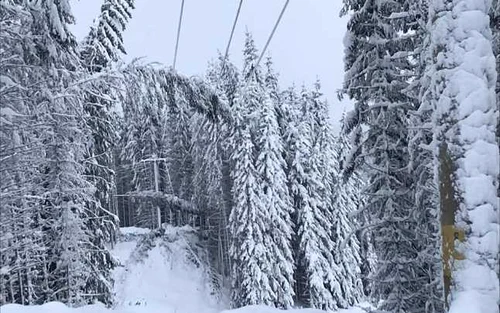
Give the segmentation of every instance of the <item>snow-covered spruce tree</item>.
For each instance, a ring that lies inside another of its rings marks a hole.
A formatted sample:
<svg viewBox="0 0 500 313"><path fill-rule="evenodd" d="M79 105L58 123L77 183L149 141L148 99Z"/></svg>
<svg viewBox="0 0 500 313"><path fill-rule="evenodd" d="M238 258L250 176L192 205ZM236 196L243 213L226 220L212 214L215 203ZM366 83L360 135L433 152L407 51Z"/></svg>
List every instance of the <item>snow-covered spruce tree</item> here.
<svg viewBox="0 0 500 313"><path fill-rule="evenodd" d="M250 133L247 119L240 118L233 138L235 145L233 155L234 162L233 177L233 192L234 204L229 219L229 226L231 238L230 253L232 260L232 307L238 307L256 304L273 305L275 300L270 284L269 276L272 269L274 256L268 248L268 244L273 241L270 231L271 222L270 215L263 202L259 197L259 186L258 175L255 168L254 147ZM243 93L242 98L236 101L246 102L244 97L249 97L248 93Z"/></svg>
<svg viewBox="0 0 500 313"><path fill-rule="evenodd" d="M271 222L271 217L264 203L260 198L259 188L261 181L255 166L257 149L255 141L257 130L256 113L262 104L264 94L263 81L259 70L254 68L257 58L257 50L254 44L251 34L247 33L245 42L243 75L237 95L232 108L234 123L230 140L232 147L233 206L229 218L229 227L231 239L230 251L232 270L232 306L237 307L254 304L274 305L275 297L271 288L270 275L274 260L274 256L268 246L273 240L270 230Z"/></svg>
<svg viewBox="0 0 500 313"><path fill-rule="evenodd" d="M255 69L255 64L258 58L258 51L256 47L251 33L247 32L245 35L245 41L243 53L243 68L241 73L241 77L239 89L239 101L241 101L241 97L244 96L243 92L252 92L255 100L246 102L244 109L246 110L247 118L247 122L249 122L249 130L253 141L255 144L255 137L258 132L256 121L257 121L256 115L263 100L265 84L264 77L260 66Z"/></svg>
<svg viewBox="0 0 500 313"><path fill-rule="evenodd" d="M288 140L288 170L289 190L294 208L293 220L296 226L296 234L293 241L296 267L295 273L296 287L296 303L302 303L312 308L329 309L337 309L337 304L333 295L340 287L336 284L338 271L334 262L332 252L335 246L331 238L331 216L328 210L330 203L327 196L330 189L326 186L324 159L319 146L315 144L314 121L310 108L310 100L308 92L304 89L300 97L297 97L292 89L284 101L284 107L293 110L290 114L291 123L289 124L286 136Z"/></svg>
<svg viewBox="0 0 500 313"><path fill-rule="evenodd" d="M122 138L122 152L121 159L128 161L134 174L131 190L137 196L134 200L134 225L138 226L156 228L156 213L151 202L140 198L141 194L155 191L155 177L153 159L164 157L163 150L166 144L162 141L165 122L165 117L163 113L168 104L165 94L161 87L161 78L156 70L150 67L132 64L125 70L125 77L126 93L122 101L123 105L125 129Z"/></svg>
<svg viewBox="0 0 500 313"><path fill-rule="evenodd" d="M491 1L435 1L430 4L429 31L429 58L426 65L426 75L432 79L424 92L424 99L432 111L433 143L435 162L435 177L439 182L442 201L445 194L449 195L451 199L448 203L454 213L455 227L465 230L465 240L461 242L455 239L455 249L464 255L464 260L454 260L451 265L452 271L451 312L458 312L466 304L470 312L498 312L498 248L499 228L497 187L499 156L498 145L495 141L495 131L498 121L498 108L495 104L495 85L496 81L495 60L492 47L492 36L488 17Z"/></svg>
<svg viewBox="0 0 500 313"><path fill-rule="evenodd" d="M135 7L134 0L105 0L101 7L100 14L96 21L95 25L92 26L88 35L82 43L81 56L85 66L92 72L100 72L113 63L118 61L120 52L126 54L123 41L123 34L128 22L132 16L132 11Z"/></svg>
<svg viewBox="0 0 500 313"><path fill-rule="evenodd" d="M286 165L283 155L283 147L276 116L275 104L271 99L271 95L268 91L264 96L264 100L259 109L258 124L259 133L257 143L259 151L256 161L256 169L260 180L259 196L270 219L270 229L272 241L264 243L274 258L271 264L270 286L275 296L274 305L280 308L290 308L293 304L294 293L293 288L294 282L293 277L294 263L291 246L292 233L293 229L291 221L291 216L293 209L284 170Z"/></svg>
<svg viewBox="0 0 500 313"><path fill-rule="evenodd" d="M336 274L330 274L327 279L327 283L331 291L336 307L346 308L358 303L363 294L360 272L360 247L357 237L351 235L358 226L357 221L351 217L357 210L357 199L346 190L347 186L340 176L339 154L335 147L335 142L328 118L328 104L322 97L320 82L316 81L312 90L308 92L308 105L304 110L307 123L312 126L311 140L317 148L312 151L318 153L321 161L321 180L326 189L321 195L325 200L324 214L329 219L328 238L334 245L332 251L333 259L332 270L336 270Z"/></svg>
<svg viewBox="0 0 500 313"><path fill-rule="evenodd" d="M342 245L350 244L354 253L348 260L350 273L351 275L359 270L359 275L350 277L359 279L362 284L362 294L366 296L370 295L370 286L368 276L372 269L373 265L373 252L371 240L368 236L363 235L363 231L359 229L359 225L366 225L366 213L362 211L363 205L363 195L364 183L358 170L352 172L345 176L342 170L346 157L351 148L347 135L342 127L335 144L335 156L334 160L338 162L336 166L339 172L334 184L335 204L334 211L343 211L342 218L348 217L347 222L341 222L339 226L344 228L344 235L346 232L350 235L355 232L357 241L347 242L337 241ZM351 286L356 286L359 281L353 280ZM355 248L357 243L360 248ZM344 123L342 118L341 125ZM359 254L355 254L357 250Z"/></svg>
<svg viewBox="0 0 500 313"><path fill-rule="evenodd" d="M427 306L429 312L441 312L445 310L446 277L443 268L442 236L441 225L442 220L441 215L438 187L434 178L434 164L432 146L431 108L423 98L422 90L426 90L431 78L423 74L425 65L430 56L427 52L427 48L430 42L426 34L427 30L426 25L428 17L428 0L414 1L408 8L408 14L413 17L416 23L414 27L414 50L412 59L415 63L411 82L407 89L407 94L413 99L409 117L409 144L410 162L409 171L413 179L413 200L417 209L421 223L420 232L426 234L427 240L426 249L421 252L421 257L425 260L422 264L424 270L427 274L427 284L423 287L428 295Z"/></svg>
<svg viewBox="0 0 500 313"><path fill-rule="evenodd" d="M123 44L122 33L125 29L128 21L131 17L131 12L134 7L134 0L123 0L115 1L105 0L95 24L81 45L80 50L80 58L84 66L90 74L101 73L101 78L93 81L86 96L84 108L86 115L86 122L92 133L91 140L86 153L86 175L96 187L96 196L100 202L100 208L90 208L98 218L92 221L100 221L104 226L102 230L107 240L113 240L114 236L116 220L116 209L114 205L113 193L115 193L115 186L114 152L117 142L116 117L112 110L117 101L117 90L113 87L119 84L117 79L113 79L110 70L112 64L118 61L119 52L126 53ZM107 71L110 75L103 75Z"/></svg>
<svg viewBox="0 0 500 313"><path fill-rule="evenodd" d="M17 22L8 26L20 27L18 34L27 33L22 45L11 46L22 50L22 58L15 59L17 54L12 54L10 62L20 61L25 65L17 67L13 78L20 77L27 87L22 89L24 94L22 98L26 108L19 125L24 132L17 143L22 142L28 149L17 151L23 166L13 170L23 170L23 177L16 175L24 190L16 204L20 210L11 210L16 221L23 221L23 229L16 230L19 241L13 240L7 245L21 243L31 250L29 254L17 249L18 262L24 263L24 272L12 272L18 276L17 285L22 291L8 299L13 302L28 303L40 303L57 300L76 305L99 300L106 303L111 302L109 271L93 260L95 256L108 254L103 245L96 245L91 242L96 229L89 229L86 224L88 220L86 204L92 201L92 185L87 184L81 170L82 156L87 130L80 122L82 118L82 92L77 81L86 81L75 53L75 41L68 29L68 24L73 21L68 1L48 1L12 3L3 2L2 14L14 11L18 16L14 18ZM94 285L107 285L96 294Z"/></svg>
<svg viewBox="0 0 500 313"><path fill-rule="evenodd" d="M43 1L39 3L28 4L35 20L32 30L37 36L37 51L42 57L38 60L41 72L39 77L45 77L46 83L37 87L33 95L35 105L33 110L44 124L44 128L37 136L43 143L44 156L39 166L40 174L38 181L40 195L43 199L40 205L39 221L47 248L46 266L47 284L44 294L44 301L57 300L73 305L80 305L98 300L109 305L111 301L110 258L103 242L94 240L100 230L96 224L91 224L97 228L89 227L88 219L95 217L87 211L87 204L96 201L92 193L94 187L84 179L82 164L88 130L82 121L83 111L83 94L78 81L85 80L75 51L76 47L74 38L66 29L73 19L67 1ZM96 262L104 257L103 262Z"/></svg>
<svg viewBox="0 0 500 313"><path fill-rule="evenodd" d="M192 133L198 135L191 137L194 142L193 155L195 162L195 172L199 173L199 168L203 168L203 175L195 175L195 179L202 179L198 176L204 176L204 183L194 182L195 190L205 188L206 196L208 200L203 202L202 198L198 196L199 192L195 192L195 201L200 209L205 208L204 217L206 222L203 226L208 241L207 245L212 265L216 270L218 280L230 278L231 270L229 255L229 247L230 241L228 227L229 214L232 207L232 193L231 162L230 158L231 150L227 143L230 138L230 124L223 120L212 122L203 114L198 122L193 123ZM208 82L220 99L231 107L233 106L237 90L239 85L237 68L228 60L223 61L223 57L219 56L218 60L210 64L206 76Z"/></svg>
<svg viewBox="0 0 500 313"><path fill-rule="evenodd" d="M427 255L427 246L435 237L430 235L422 225L421 217L425 215L414 207L412 188L413 182L408 170L409 161L408 144L408 109L412 106L413 100L406 91L414 70L414 66L409 55L415 50L411 36L406 36L407 31L411 35L411 25L418 25L412 18L405 1L386 2L374 0L345 1L344 12L353 11L348 26L345 57L346 73L343 93L355 100L355 109L346 118L346 131L351 133L353 140L353 151L347 161L346 168L351 171L360 163L368 182L364 191L366 198L364 209L367 215L367 224L363 226L371 236L377 261L370 276L372 301L378 304L378 309L393 312L424 312L435 298L428 296L429 286L434 278L429 273L428 268L435 265L436 259ZM431 306L437 312L442 312L442 306ZM363 134L362 125L367 125L367 131Z"/></svg>
<svg viewBox="0 0 500 313"><path fill-rule="evenodd" d="M88 74L96 76L98 72L101 77L91 80L86 87L86 91L84 104L85 120L87 127L91 132L90 140L86 148L85 157L85 174L90 183L95 186L95 196L97 200L87 204L89 212L92 216L88 221L88 227L92 229L101 229L96 232L93 241L95 245L101 245L107 242L115 240L115 234L118 221L116 203L113 197L116 192L116 185L114 151L117 143L116 117L113 110L118 98L115 86L119 85L118 81L110 70L112 63L118 61L118 51L124 52L121 33L125 28L127 20L132 16L130 12L133 8L133 1L110 1L106 0L102 6L96 24L92 26L89 33L79 48L81 62ZM113 265L109 256L101 254L102 258L93 260L93 262L102 264L112 270Z"/></svg>
<svg viewBox="0 0 500 313"><path fill-rule="evenodd" d="M42 278L41 271L45 248L40 229L35 227L34 223L37 213L38 200L32 196L37 188L34 180L38 175L36 166L41 156L41 142L34 137L38 127L33 122L34 117L31 113L32 105L30 101L31 87L37 83L33 75L38 69L33 66L27 66L26 59L33 56L35 42L30 35L31 24L33 20L27 8L9 1L1 1L0 6L0 83L0 226L0 304L13 303L32 305L40 301L40 295Z"/></svg>
<svg viewBox="0 0 500 313"><path fill-rule="evenodd" d="M275 114L278 122L279 131L283 141L285 141L284 135L287 123L287 114L285 111L283 97L284 93L280 90L279 83L279 75L275 71L272 59L270 56L267 56L265 64L265 77L264 79L266 88L274 105ZM282 151L285 158L286 151Z"/></svg>

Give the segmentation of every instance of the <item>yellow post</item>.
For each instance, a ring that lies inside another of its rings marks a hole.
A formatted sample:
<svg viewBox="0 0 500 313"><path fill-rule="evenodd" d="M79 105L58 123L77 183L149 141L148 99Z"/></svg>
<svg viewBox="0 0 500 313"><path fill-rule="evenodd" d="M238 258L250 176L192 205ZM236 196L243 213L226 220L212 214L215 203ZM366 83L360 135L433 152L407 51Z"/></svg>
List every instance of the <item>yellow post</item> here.
<svg viewBox="0 0 500 313"><path fill-rule="evenodd" d="M455 240L463 241L465 237L463 230L455 227L455 214L459 207L459 204L455 197L454 182L454 171L453 162L449 156L446 143L440 146L439 157L440 164L439 173L439 184L440 198L441 220L442 242L443 273L445 298L447 301L450 290L452 278L453 261L465 258L455 250Z"/></svg>

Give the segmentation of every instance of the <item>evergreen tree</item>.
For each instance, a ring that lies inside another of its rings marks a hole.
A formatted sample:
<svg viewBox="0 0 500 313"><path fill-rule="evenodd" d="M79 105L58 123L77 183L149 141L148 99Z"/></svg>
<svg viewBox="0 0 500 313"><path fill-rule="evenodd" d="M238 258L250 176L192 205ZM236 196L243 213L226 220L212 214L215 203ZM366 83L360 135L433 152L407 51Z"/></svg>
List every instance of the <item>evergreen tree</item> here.
<svg viewBox="0 0 500 313"><path fill-rule="evenodd" d="M109 1L105 0L101 8L99 17L80 47L80 59L89 74L101 73L101 78L92 81L86 97L84 106L88 128L92 131L91 141L87 148L85 172L92 184L96 186L96 196L99 200L98 206L89 208L97 218L90 221L100 221L104 241L114 240L115 229L117 222L116 210L113 197L116 190L113 152L117 142L116 117L113 111L118 97L116 88L110 86L119 85L118 79L112 78L113 73L109 73L112 63L118 62L118 51L124 52L122 34L131 15L131 11L134 7L134 0Z"/></svg>
<svg viewBox="0 0 500 313"><path fill-rule="evenodd" d="M356 101L354 110L346 119L346 131L350 132L353 139L353 151L347 161L346 166L350 171L361 163L368 182L364 191L367 195L364 209L367 214L367 224L363 226L368 229L372 239L377 261L370 276L372 298L375 303L379 302L379 309L394 312L424 312L429 305L428 286L433 283L428 268L435 266L436 258L429 258L425 252L428 242L434 245L432 234L421 228L421 218L425 213L413 208L412 178L408 173L409 158L408 149L408 120L407 113L414 100L407 93L409 81L415 71L410 56L415 49L412 25L420 25L415 20L415 15L409 11L409 2L403 1L388 2L387 1L345 1L345 12L352 9L353 13L348 24L348 32L346 36L346 74L343 92ZM432 306L438 312L442 312L442 306ZM367 125L367 132L363 134L361 125ZM432 296L431 301L440 301Z"/></svg>
<svg viewBox="0 0 500 313"><path fill-rule="evenodd" d="M450 311L460 310L464 303L478 312L497 312L498 290L498 199L496 193L498 186L498 162L491 162L498 159L499 152L494 133L498 122L498 108L495 104L495 60L492 47L492 36L488 17L491 1L481 2L471 1L465 7L459 2L437 1L431 3L428 28L429 41L425 75L430 80L423 90L424 104L430 109L433 134L432 148L434 153L435 179L439 181L440 199L444 217L453 221L458 233L461 228L465 233L464 243L455 239L455 249L464 255L464 260L456 260L451 264L453 285ZM484 278L477 282L470 280L470 273ZM476 23L468 22L472 15ZM470 304L471 299L477 300Z"/></svg>
<svg viewBox="0 0 500 313"><path fill-rule="evenodd" d="M35 227L34 223L37 213L38 200L32 197L36 188L34 179L38 173L34 164L38 163L41 155L41 143L33 138L36 128L32 122L34 117L31 113L30 96L30 85L34 83L33 76L37 68L27 65L26 59L34 50L34 41L30 34L32 19L27 8L4 0L0 5L0 76L0 213L0 305L7 303L18 303L31 306L41 300L40 294L42 277L41 272L45 247L40 230Z"/></svg>
<svg viewBox="0 0 500 313"><path fill-rule="evenodd" d="M16 168L5 170L22 194L14 194L17 198L6 207L13 223L8 227L13 233L11 238L5 238L7 258L2 258L2 268L8 268L13 265L8 258L17 254L18 270L12 272L17 278L5 277L10 291L5 293L2 285L2 294L11 296L3 300L27 304L41 303L54 300L62 301L72 305L78 305L98 300L110 304L112 282L105 264L95 261L109 254L102 243L92 242L100 229L88 228L89 213L85 205L95 200L92 195L93 186L86 182L81 167L87 128L80 122L83 115L82 104L85 77L75 53L76 42L68 29L68 24L73 21L68 1L48 1L9 3L2 2L2 16L22 23L6 23L6 28L27 36L19 38L24 44L14 44L13 64L22 65L8 70L11 77L25 81L27 88L17 89L24 94L22 98L7 98L6 108L23 113L22 119L16 112L15 117L23 128L5 128L5 134L10 137L9 148L20 149L18 154L11 150L6 157L16 161ZM13 91L22 85L12 85ZM20 220L24 226L18 229ZM13 33L7 32L7 37Z"/></svg>
<svg viewBox="0 0 500 313"><path fill-rule="evenodd" d="M123 33L129 20L132 16L132 11L135 7L134 0L105 0L101 7L100 14L94 26L92 26L88 35L83 42L81 54L84 65L92 72L100 72L105 69L113 63L119 61L119 52L126 54L123 41Z"/></svg>
<svg viewBox="0 0 500 313"><path fill-rule="evenodd" d="M209 217L205 226L208 233L209 244L209 251L213 258L212 264L217 268L217 272L225 278L229 278L231 273L231 266L229 256L230 235L228 229L228 218L233 204L231 191L233 186L231 174L232 165L230 145L224 144L232 139L230 135L232 125L223 120L213 123L205 117L200 122L193 125L201 125L191 132L198 135L193 137L196 141L195 149L200 149L203 153L195 151L193 156L204 170L209 207L206 213ZM210 64L206 76L209 83L222 101L228 103L229 107L233 107L239 84L239 74L237 68L228 60L224 60L221 54L216 62ZM196 182L195 187L201 188L203 184ZM205 205L200 203L201 199L196 202L201 204L200 209Z"/></svg>
<svg viewBox="0 0 500 313"><path fill-rule="evenodd" d="M251 34L247 33L245 42L243 76L238 95L232 108L235 124L231 140L233 151L233 206L229 221L229 227L232 239L230 251L233 269L233 305L237 307L252 304L276 305L286 307L291 306L291 271L290 264L281 264L282 268L275 268L277 252L279 261L289 260L291 257L286 249L286 243L289 232L286 222L286 202L285 195L277 189L270 189L269 174L265 171L278 170L263 162L270 162L270 153L277 154L270 151L269 142L269 129L260 127L259 118L273 118L264 112L266 105L273 107L266 92L260 68L255 68L257 53ZM264 184L263 189L258 187Z"/></svg>
<svg viewBox="0 0 500 313"><path fill-rule="evenodd" d="M334 186L335 190L335 210L339 211L339 215L341 222L337 224L341 234L341 240L336 240L340 244L339 251L343 251L342 247L349 245L353 255L349 255L339 254L343 257L346 256L344 263L348 277L344 282L352 286L357 286L352 291L359 301L360 296L358 292L360 292L367 297L370 293L370 287L368 276L372 269L373 265L373 254L371 241L369 237L363 235L363 230L358 229L360 225L366 225L366 215L363 211L363 196L361 192L364 188L364 183L358 170L344 176L342 169L347 155L351 149L347 136L342 129L336 142L335 153L335 160L339 163L335 166L340 170L336 178ZM362 291L359 290L359 279L362 283ZM354 231L356 234L355 239L351 237Z"/></svg>
<svg viewBox="0 0 500 313"><path fill-rule="evenodd" d="M430 55L425 51L430 42L426 35L426 26L428 15L428 1L416 1L409 9L409 13L415 17L416 22L419 27L415 28L415 35L414 54L417 61L407 93L413 100L409 116L409 153L410 157L409 172L413 178L413 200L418 211L419 217L422 222L420 226L420 232L427 235L427 248L420 253L424 257L423 270L427 272L428 281L424 287L429 296L427 303L428 310L432 312L443 312L445 303L447 278L443 269L442 232L441 227L442 219L439 204L439 193L434 176L434 165L432 146L431 110L422 93L427 87L431 78L425 75L424 68Z"/></svg>
<svg viewBox="0 0 500 313"><path fill-rule="evenodd" d="M321 179L326 189L322 195L326 204L323 209L327 218L329 218L328 238L333 244L332 252L333 260L332 269L337 271L328 283L330 287L334 301L336 307L347 308L359 302L363 293L360 275L360 247L357 237L352 235L358 225L352 217L358 209L359 201L359 196L351 193L355 191L349 189L347 182L342 180L339 162L341 154L336 148L328 117L328 109L327 102L321 99L320 84L317 80L313 90L309 92L309 104L306 108L304 116L308 117L308 124L312 126L311 140L318 148L319 157L322 163Z"/></svg>
<svg viewBox="0 0 500 313"><path fill-rule="evenodd" d="M235 149L233 157L235 161L235 166L233 174L234 183L233 188L234 206L229 217L229 225L231 236L230 252L232 259L232 277L233 281L232 302L233 307L257 304L272 305L274 301L269 279L272 263L271 254L266 245L273 240L270 234L271 223L269 213L259 198L257 174L254 164L254 147L247 126L239 124L241 128L237 130L236 141L238 145Z"/></svg>
<svg viewBox="0 0 500 313"><path fill-rule="evenodd" d="M272 241L266 243L266 248L270 250L275 259L271 261L273 265L270 278L271 288L275 296L274 305L281 308L290 308L293 304L293 273L294 265L291 247L292 229L291 216L293 209L289 195L285 172L285 162L283 158L283 147L275 112L275 106L271 99L271 95L265 95L265 101L261 104L258 124L260 137L257 142L259 150L256 162L256 169L260 179L260 199L263 203L266 211L270 216L270 228Z"/></svg>
<svg viewBox="0 0 500 313"><path fill-rule="evenodd" d="M289 125L287 134L289 154L288 167L289 190L294 208L294 217L296 225L296 235L294 242L296 269L295 275L296 283L296 298L298 303L306 303L309 307L332 310L337 308L337 304L334 294L338 295L340 291L337 275L338 271L332 253L334 246L330 230L332 219L329 187L325 170L325 156L321 150L321 146L316 139L314 115L311 106L311 99L305 88L299 98L291 91L285 99L285 103L290 101L294 102L285 104L285 108L291 109L290 117L292 121Z"/></svg>

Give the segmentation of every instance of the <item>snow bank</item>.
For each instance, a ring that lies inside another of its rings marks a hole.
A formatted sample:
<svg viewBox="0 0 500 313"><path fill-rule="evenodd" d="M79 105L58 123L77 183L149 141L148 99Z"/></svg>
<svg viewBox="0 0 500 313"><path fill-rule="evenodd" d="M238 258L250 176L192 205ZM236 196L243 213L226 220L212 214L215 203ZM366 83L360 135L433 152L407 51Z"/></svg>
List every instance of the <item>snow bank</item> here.
<svg viewBox="0 0 500 313"><path fill-rule="evenodd" d="M153 313L157 312L168 313L175 313L186 312L186 311L176 310L171 307L167 306L162 307L146 306L145 307L135 306L127 308L118 308L113 310L105 308L104 306L99 304L87 306L79 308L70 308L61 303L56 302L52 302L39 306L23 306L15 304L11 304L0 307L1 313L140 313L144 312ZM295 309L285 311L264 306L249 306L243 308L232 310L223 311L220 313L306 313L325 313L325 311L310 309ZM367 313L359 308L351 308L353 309L339 310L338 313ZM204 308L200 307L199 310L189 311L191 313L209 313L214 312L209 308ZM191 302L197 299L184 298L185 302ZM465 313L469 311L461 311Z"/></svg>
<svg viewBox="0 0 500 313"><path fill-rule="evenodd" d="M147 228L131 227L124 227L120 228L120 234L125 235L142 235L147 234L151 232L151 230Z"/></svg>
<svg viewBox="0 0 500 313"><path fill-rule="evenodd" d="M109 309L106 309L104 305L99 304L91 305L79 308L70 308L62 303L58 302L52 302L39 306L24 306L16 304L11 304L5 305L0 307L0 312L3 313L110 313ZM118 313L123 313L121 312L115 312ZM125 313L130 313L128 312L122 312Z"/></svg>
<svg viewBox="0 0 500 313"><path fill-rule="evenodd" d="M165 232L151 233L142 229L132 228L122 229L123 238L127 240L117 244L111 253L124 265L115 270L115 294L116 306L113 312L128 313L175 313L215 313L221 310L207 283L207 277L202 266L193 261L193 252L192 247L196 239L192 237L192 229L188 227L165 227ZM134 238L130 236L143 233ZM81 313L77 311L71 313Z"/></svg>
<svg viewBox="0 0 500 313"><path fill-rule="evenodd" d="M282 312L291 313L325 313L325 311L314 309L302 309L282 310L265 306L247 306L239 309L229 310L221 312L222 313L284 313ZM350 308L352 309L340 310L336 313L367 313L360 308Z"/></svg>

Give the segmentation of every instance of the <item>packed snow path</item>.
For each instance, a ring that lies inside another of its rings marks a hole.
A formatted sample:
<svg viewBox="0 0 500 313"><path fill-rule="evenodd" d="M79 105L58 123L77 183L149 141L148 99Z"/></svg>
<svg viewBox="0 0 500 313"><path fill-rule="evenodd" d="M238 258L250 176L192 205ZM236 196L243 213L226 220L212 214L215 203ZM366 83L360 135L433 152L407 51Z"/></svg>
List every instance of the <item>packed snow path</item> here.
<svg viewBox="0 0 500 313"><path fill-rule="evenodd" d="M140 233L137 229L123 229L123 241L116 244L112 252L122 265L116 269L114 274L115 282L115 288L116 310L120 312L177 313L189 313L193 312L214 313L222 311L207 284L208 278L201 266L197 266L196 256L193 252L187 239L190 235L190 228L186 227L180 228L167 227L165 234L157 237L153 234Z"/></svg>

